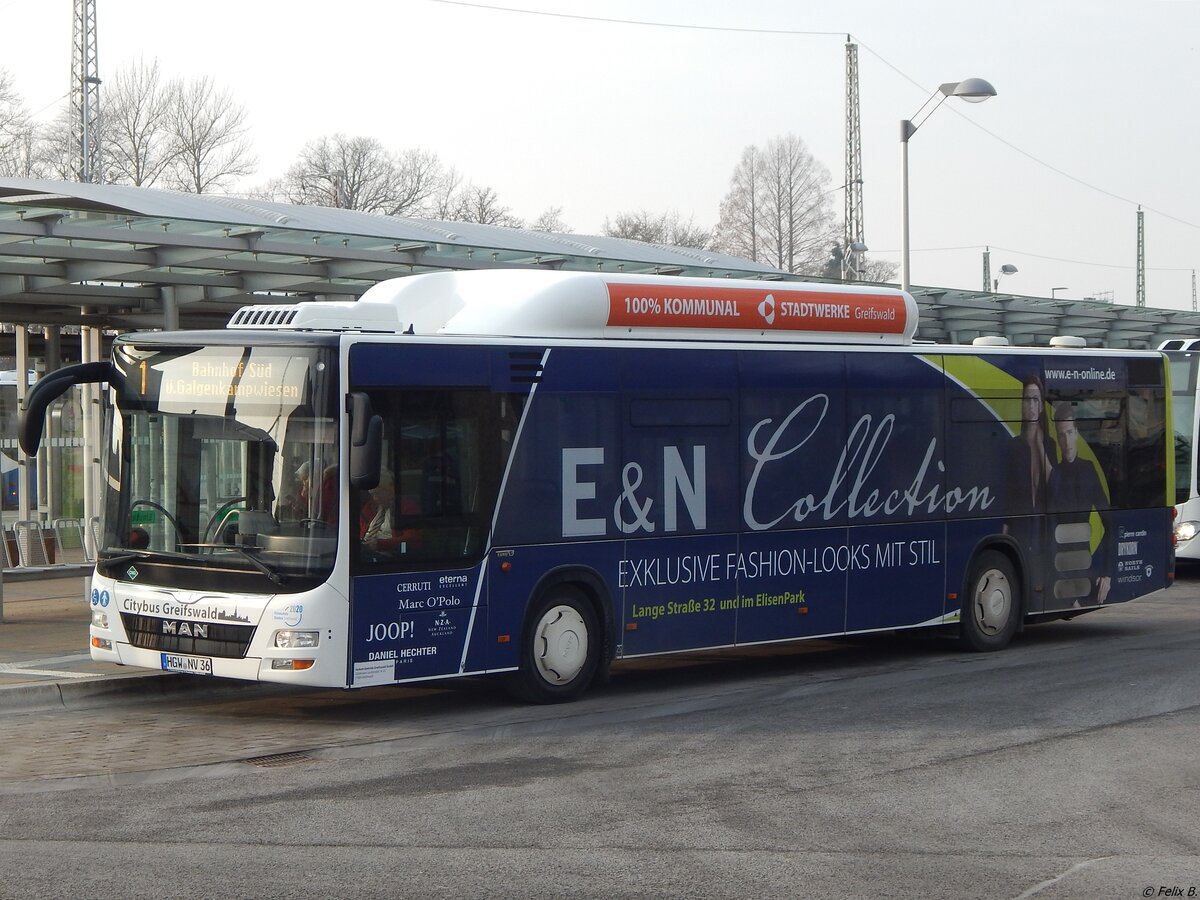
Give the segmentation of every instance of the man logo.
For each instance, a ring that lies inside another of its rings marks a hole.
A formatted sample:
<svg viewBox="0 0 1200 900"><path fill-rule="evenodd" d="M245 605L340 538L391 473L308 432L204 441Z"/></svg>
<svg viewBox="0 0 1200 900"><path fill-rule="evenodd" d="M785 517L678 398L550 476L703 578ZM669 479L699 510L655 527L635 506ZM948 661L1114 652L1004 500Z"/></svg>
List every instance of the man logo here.
<svg viewBox="0 0 1200 900"><path fill-rule="evenodd" d="M183 637L208 638L209 634L209 627L208 623L168 620L161 620L161 633L165 635L171 635Z"/></svg>
<svg viewBox="0 0 1200 900"><path fill-rule="evenodd" d="M773 294L768 294L758 307L758 311L765 321L767 325L773 325L775 318L775 302Z"/></svg>

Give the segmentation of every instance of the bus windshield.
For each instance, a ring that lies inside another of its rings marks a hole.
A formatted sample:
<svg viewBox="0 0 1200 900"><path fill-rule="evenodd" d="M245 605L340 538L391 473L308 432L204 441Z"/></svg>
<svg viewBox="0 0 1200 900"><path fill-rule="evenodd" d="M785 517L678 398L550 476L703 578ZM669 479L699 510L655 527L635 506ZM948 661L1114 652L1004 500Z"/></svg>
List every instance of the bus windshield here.
<svg viewBox="0 0 1200 900"><path fill-rule="evenodd" d="M1200 356L1189 352L1177 352L1169 354L1171 384L1172 388L1176 475L1176 503L1183 503L1194 497L1195 487L1192 482L1192 459L1195 439L1196 417L1196 384L1197 366Z"/></svg>
<svg viewBox="0 0 1200 900"><path fill-rule="evenodd" d="M113 356L123 377L113 388L113 414L106 439L106 498L100 566L124 572L132 565L148 582L177 580L180 565L198 570L196 586L230 587L230 576L241 582L241 589L298 590L329 572L336 552L337 471L336 381L333 350L314 346L233 346L169 347L118 343Z"/></svg>

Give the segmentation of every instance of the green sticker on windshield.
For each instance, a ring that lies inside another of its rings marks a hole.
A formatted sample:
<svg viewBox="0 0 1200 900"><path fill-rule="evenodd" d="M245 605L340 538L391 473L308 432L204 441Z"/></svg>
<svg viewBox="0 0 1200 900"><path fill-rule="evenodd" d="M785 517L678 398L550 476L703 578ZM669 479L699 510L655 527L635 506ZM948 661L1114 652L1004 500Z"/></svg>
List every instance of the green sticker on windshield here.
<svg viewBox="0 0 1200 900"><path fill-rule="evenodd" d="M157 512L151 509L138 509L132 511L130 515L130 520L132 525L152 525L156 523L158 519Z"/></svg>

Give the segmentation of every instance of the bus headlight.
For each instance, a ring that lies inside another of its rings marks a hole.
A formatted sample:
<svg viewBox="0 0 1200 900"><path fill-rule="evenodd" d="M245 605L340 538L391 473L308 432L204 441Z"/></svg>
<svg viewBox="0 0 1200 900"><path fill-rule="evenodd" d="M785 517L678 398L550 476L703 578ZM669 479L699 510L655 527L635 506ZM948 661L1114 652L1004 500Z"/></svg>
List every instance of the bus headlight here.
<svg viewBox="0 0 1200 900"><path fill-rule="evenodd" d="M109 626L108 616L106 612L97 609L92 611L91 616L91 624L95 627L104 630L108 630Z"/></svg>
<svg viewBox="0 0 1200 900"><path fill-rule="evenodd" d="M1177 540L1182 543L1190 540L1194 538L1200 530L1200 522L1192 521L1184 521L1176 524L1174 529Z"/></svg>
<svg viewBox="0 0 1200 900"><path fill-rule="evenodd" d="M311 631L280 630L276 632L274 642L275 648L286 648L291 649L316 647L319 642L319 632Z"/></svg>

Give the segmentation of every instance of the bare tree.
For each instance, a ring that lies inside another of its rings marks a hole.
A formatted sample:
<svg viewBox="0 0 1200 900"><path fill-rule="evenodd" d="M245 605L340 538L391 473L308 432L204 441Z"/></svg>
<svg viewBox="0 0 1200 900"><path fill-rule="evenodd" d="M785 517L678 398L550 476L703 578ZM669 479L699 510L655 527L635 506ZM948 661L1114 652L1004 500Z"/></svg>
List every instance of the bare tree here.
<svg viewBox="0 0 1200 900"><path fill-rule="evenodd" d="M368 212L382 212L392 204L394 175L391 157L376 139L367 137L349 137L339 134L317 138L305 146L296 162L289 168L283 179L285 195L290 202L305 205L352 209Z"/></svg>
<svg viewBox="0 0 1200 900"><path fill-rule="evenodd" d="M571 228L562 218L562 206L553 206L544 211L527 226L534 231L558 233L562 234L571 232Z"/></svg>
<svg viewBox="0 0 1200 900"><path fill-rule="evenodd" d="M663 243L663 216L657 217L645 210L619 213L614 220L605 219L601 232L606 236L640 241L648 243Z"/></svg>
<svg viewBox="0 0 1200 900"><path fill-rule="evenodd" d="M211 79L206 76L174 87L175 95L170 124L173 141L174 157L166 174L167 180L177 189L198 194L222 189L237 178L251 174L256 164L247 135L246 110L236 103L230 91L217 89Z"/></svg>
<svg viewBox="0 0 1200 900"><path fill-rule="evenodd" d="M284 178L270 178L266 182L246 188L242 191L242 195L247 199L271 202L290 202L287 192Z"/></svg>
<svg viewBox="0 0 1200 900"><path fill-rule="evenodd" d="M862 264L858 280L872 283L881 284L895 281L898 270L898 265L889 261L876 259L868 261L864 260Z"/></svg>
<svg viewBox="0 0 1200 900"><path fill-rule="evenodd" d="M452 221L458 221L518 228L524 225L523 220L513 214L510 208L501 204L495 190L489 187L468 184L461 191L460 201L455 205L456 213Z"/></svg>
<svg viewBox="0 0 1200 900"><path fill-rule="evenodd" d="M47 169L43 143L36 126L19 130L4 149L0 149L0 173L17 177L38 178L48 177L52 173Z"/></svg>
<svg viewBox="0 0 1200 900"><path fill-rule="evenodd" d="M827 170L811 156L803 141L793 135L770 140L764 152L765 166L764 242L767 262L785 271L811 273L819 272L832 236L836 240L837 231L830 192L830 176Z"/></svg>
<svg viewBox="0 0 1200 900"><path fill-rule="evenodd" d="M822 271L830 244L839 240L832 203L829 172L811 154L801 139L791 134L773 139L762 149L748 147L732 177L730 190L721 204L722 219L717 228L717 249L771 265L788 272L816 274Z"/></svg>
<svg viewBox="0 0 1200 900"><path fill-rule="evenodd" d="M309 142L281 179L273 180L255 190L256 195L266 199L279 199L298 204L345 208L385 215L424 217L440 220L521 227L524 222L502 203L494 189L466 182L456 169L444 167L435 154L415 147L393 154L374 138L333 134Z"/></svg>
<svg viewBox="0 0 1200 900"><path fill-rule="evenodd" d="M401 152L396 159L398 187L397 198L390 215L418 215L427 211L431 199L435 194L443 176L443 166L435 153L413 148Z"/></svg>
<svg viewBox="0 0 1200 900"><path fill-rule="evenodd" d="M685 221L676 214L671 212L666 235L668 244L672 246L699 249L704 249L710 246L713 233L713 229L697 225L691 216Z"/></svg>
<svg viewBox="0 0 1200 900"><path fill-rule="evenodd" d="M461 220L465 212L462 208L464 192L463 177L454 167L442 171L437 179L433 192L425 209L426 215L433 219L445 221Z"/></svg>
<svg viewBox="0 0 1200 900"><path fill-rule="evenodd" d="M745 148L741 159L732 176L730 189L720 205L720 217L714 236L714 244L724 252L758 262L761 253L762 231L759 208L762 200L763 188L762 184L764 164L761 151L752 145Z"/></svg>
<svg viewBox="0 0 1200 900"><path fill-rule="evenodd" d="M513 213L511 208L502 204L495 190L487 186L480 186L466 180L454 167L439 172L434 190L424 208L425 214L432 219L451 222L455 221L517 228L524 227L524 221Z"/></svg>
<svg viewBox="0 0 1200 900"><path fill-rule="evenodd" d="M336 134L316 139L305 146L296 162L289 169L278 186L282 196L292 203L344 208L386 215L410 215L423 212L431 201L440 182L442 167L436 155L419 149L406 150L397 155L386 150L378 140L368 137L351 137Z"/></svg>
<svg viewBox="0 0 1200 900"><path fill-rule="evenodd" d="M29 115L24 103L16 89L11 76L6 70L0 69L0 174L21 177L36 177L38 173L38 146L37 129Z"/></svg>
<svg viewBox="0 0 1200 900"><path fill-rule="evenodd" d="M148 66L143 60L116 74L105 87L105 102L103 108L104 155L108 180L140 186L152 186L175 161L181 148L172 131L173 109L178 102L180 86L177 82L162 84L157 60Z"/></svg>
<svg viewBox="0 0 1200 900"><path fill-rule="evenodd" d="M630 239L654 244L702 249L708 245L712 235L711 230L696 225L691 217L684 221L675 210L657 215L644 210L617 214L615 221L605 220L603 232L606 236Z"/></svg>
<svg viewBox="0 0 1200 900"><path fill-rule="evenodd" d="M43 177L67 181L77 181L80 150L75 138L74 125L69 108L64 108L53 121L41 129L37 139L36 149L38 177Z"/></svg>

